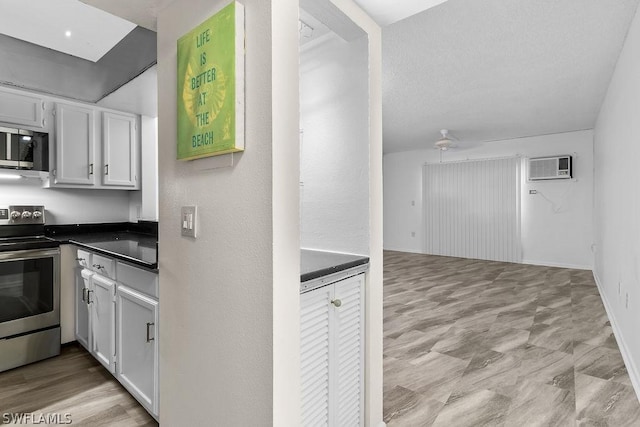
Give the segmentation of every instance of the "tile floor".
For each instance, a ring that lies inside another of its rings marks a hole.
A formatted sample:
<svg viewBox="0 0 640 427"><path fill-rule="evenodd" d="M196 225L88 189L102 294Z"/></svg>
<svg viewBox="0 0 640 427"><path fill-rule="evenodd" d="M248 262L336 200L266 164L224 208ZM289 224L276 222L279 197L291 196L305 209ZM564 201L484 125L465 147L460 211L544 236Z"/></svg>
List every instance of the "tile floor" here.
<svg viewBox="0 0 640 427"><path fill-rule="evenodd" d="M591 272L587 271L533 266L386 251L384 262L384 419L389 427L398 426L640 426L640 407L625 367Z"/></svg>

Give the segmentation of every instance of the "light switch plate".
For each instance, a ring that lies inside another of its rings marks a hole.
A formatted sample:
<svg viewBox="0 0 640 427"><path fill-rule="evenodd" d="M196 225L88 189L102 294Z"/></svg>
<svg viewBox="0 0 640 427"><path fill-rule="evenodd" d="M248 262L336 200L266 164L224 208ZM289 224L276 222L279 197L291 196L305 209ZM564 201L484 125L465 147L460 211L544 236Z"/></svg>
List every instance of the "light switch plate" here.
<svg viewBox="0 0 640 427"><path fill-rule="evenodd" d="M183 206L181 209L180 225L181 227L181 235L184 236L196 238L197 234L196 232L197 230L196 224L197 224L197 206Z"/></svg>

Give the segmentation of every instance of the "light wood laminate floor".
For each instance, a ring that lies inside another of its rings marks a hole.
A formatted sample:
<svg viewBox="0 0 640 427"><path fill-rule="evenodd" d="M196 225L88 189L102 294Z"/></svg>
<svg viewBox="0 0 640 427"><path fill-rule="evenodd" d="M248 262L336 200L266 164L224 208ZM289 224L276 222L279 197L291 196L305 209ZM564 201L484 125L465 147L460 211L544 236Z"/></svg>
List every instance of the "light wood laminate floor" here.
<svg viewBox="0 0 640 427"><path fill-rule="evenodd" d="M591 272L586 271L444 257L386 251L384 257L384 419L389 426L616 426L640 426L640 406L633 389Z"/></svg>
<svg viewBox="0 0 640 427"><path fill-rule="evenodd" d="M137 426L158 426L156 422L98 361L77 344L64 345L60 356L49 359L0 373L0 424L6 421L4 414L32 413L36 416L53 414L65 422L64 414L69 414L72 426L116 426L120 427Z"/></svg>

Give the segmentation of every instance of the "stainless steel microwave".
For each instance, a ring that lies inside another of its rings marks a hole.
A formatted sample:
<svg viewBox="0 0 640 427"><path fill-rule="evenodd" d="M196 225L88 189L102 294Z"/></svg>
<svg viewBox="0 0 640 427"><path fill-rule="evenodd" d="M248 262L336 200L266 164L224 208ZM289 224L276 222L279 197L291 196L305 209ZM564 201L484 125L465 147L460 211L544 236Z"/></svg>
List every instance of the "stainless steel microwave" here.
<svg viewBox="0 0 640 427"><path fill-rule="evenodd" d="M5 168L26 170L49 171L48 134L39 132L4 127L0 127L0 168Z"/></svg>

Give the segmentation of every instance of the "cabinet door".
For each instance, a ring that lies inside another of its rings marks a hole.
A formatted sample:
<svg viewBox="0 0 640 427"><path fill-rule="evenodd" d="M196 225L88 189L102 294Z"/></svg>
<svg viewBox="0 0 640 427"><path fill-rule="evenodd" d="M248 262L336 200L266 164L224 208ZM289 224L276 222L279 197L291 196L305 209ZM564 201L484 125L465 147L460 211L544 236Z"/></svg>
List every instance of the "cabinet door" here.
<svg viewBox="0 0 640 427"><path fill-rule="evenodd" d="M119 285L117 289L116 305L117 309L117 377L132 395L154 414L158 415L158 333L158 302L152 299L124 286Z"/></svg>
<svg viewBox="0 0 640 427"><path fill-rule="evenodd" d="M137 176L136 135L136 122L135 117L108 112L103 112L103 184L115 186L128 186L132 187L136 186Z"/></svg>
<svg viewBox="0 0 640 427"><path fill-rule="evenodd" d="M92 353L111 373L115 372L114 366L115 346L115 282L94 273L91 280L92 289L90 291L89 302L91 306L92 338Z"/></svg>
<svg viewBox="0 0 640 427"><path fill-rule="evenodd" d="M40 98L35 96L16 93L10 91L0 90L0 122L4 122L12 124L27 125L41 128L44 126L43 119L44 101Z"/></svg>
<svg viewBox="0 0 640 427"><path fill-rule="evenodd" d="M95 143L94 134L94 111L89 108L64 104L56 104L56 155L55 182L62 184L77 184L94 185L94 147Z"/></svg>
<svg viewBox="0 0 640 427"><path fill-rule="evenodd" d="M91 325L90 307L87 301L87 293L90 288L90 281L93 274L89 269L75 268L75 336L78 342L89 351L91 351L90 333Z"/></svg>
<svg viewBox="0 0 640 427"><path fill-rule="evenodd" d="M335 283L332 308L334 316L334 325L335 329L332 333L332 337L335 341L334 351L331 358L332 364L331 374L334 379L335 392L332 401L334 421L331 425L342 426L364 426L364 420L364 297L364 273Z"/></svg>
<svg viewBox="0 0 640 427"><path fill-rule="evenodd" d="M330 316L331 286L326 286L301 295L301 323L300 327L301 339L301 412L302 426L329 426L330 414L329 408L330 388L329 366L330 360Z"/></svg>

